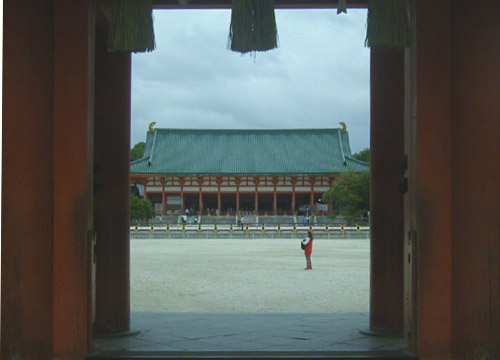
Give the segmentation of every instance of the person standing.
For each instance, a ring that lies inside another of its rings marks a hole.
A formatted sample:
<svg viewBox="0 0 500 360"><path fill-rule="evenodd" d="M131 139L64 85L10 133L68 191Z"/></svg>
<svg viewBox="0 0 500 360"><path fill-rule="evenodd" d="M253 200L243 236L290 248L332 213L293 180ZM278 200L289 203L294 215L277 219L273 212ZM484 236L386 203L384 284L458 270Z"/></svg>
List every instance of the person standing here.
<svg viewBox="0 0 500 360"><path fill-rule="evenodd" d="M312 270L311 257L312 252L313 236L311 231L307 231L307 236L306 238L302 240L302 244L305 246L304 251L304 252L306 259L306 268L303 270Z"/></svg>

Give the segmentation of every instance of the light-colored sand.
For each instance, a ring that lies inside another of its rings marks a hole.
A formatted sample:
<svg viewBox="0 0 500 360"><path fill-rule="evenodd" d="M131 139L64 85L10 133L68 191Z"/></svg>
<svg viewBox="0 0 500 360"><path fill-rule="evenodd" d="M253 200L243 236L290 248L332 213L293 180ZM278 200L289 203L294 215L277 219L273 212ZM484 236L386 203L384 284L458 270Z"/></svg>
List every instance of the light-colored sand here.
<svg viewBox="0 0 500 360"><path fill-rule="evenodd" d="M234 312L247 313L270 312L367 312L369 305L369 240L315 240L312 257L313 271L304 271L305 259L297 239L257 239L253 240L217 239L173 239L167 240L131 240L131 311L198 312Z"/></svg>

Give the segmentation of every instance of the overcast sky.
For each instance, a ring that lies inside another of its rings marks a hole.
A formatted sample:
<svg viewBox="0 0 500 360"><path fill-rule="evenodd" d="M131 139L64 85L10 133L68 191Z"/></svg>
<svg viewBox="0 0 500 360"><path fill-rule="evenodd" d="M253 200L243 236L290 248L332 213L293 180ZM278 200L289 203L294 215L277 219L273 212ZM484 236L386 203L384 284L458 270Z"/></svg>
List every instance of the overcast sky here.
<svg viewBox="0 0 500 360"><path fill-rule="evenodd" d="M348 14L337 15L335 9L325 10L275 10L280 47L273 51L257 53L255 57L231 52L226 48L230 21L230 10L159 10L154 13L155 21L156 51L149 53L133 55L132 88L132 145L145 139L149 123L155 121L158 128L274 129L285 128L338 128L340 120L347 123L353 153L369 146L369 51L364 45L366 26L366 10L348 10Z"/></svg>

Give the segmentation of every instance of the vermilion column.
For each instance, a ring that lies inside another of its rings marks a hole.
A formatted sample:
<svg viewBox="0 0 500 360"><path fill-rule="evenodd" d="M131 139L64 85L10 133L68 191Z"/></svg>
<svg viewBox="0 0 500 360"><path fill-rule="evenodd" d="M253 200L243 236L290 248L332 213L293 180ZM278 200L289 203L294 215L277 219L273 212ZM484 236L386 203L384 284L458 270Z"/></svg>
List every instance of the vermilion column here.
<svg viewBox="0 0 500 360"><path fill-rule="evenodd" d="M166 180L165 178L161 178L160 180L162 185L162 214L165 215L166 213L166 195L165 190Z"/></svg>
<svg viewBox="0 0 500 360"><path fill-rule="evenodd" d="M276 188L273 192L273 214L276 215L277 213L277 195Z"/></svg>
<svg viewBox="0 0 500 360"><path fill-rule="evenodd" d="M146 200L147 200L147 185L148 179L146 178L143 185L143 199Z"/></svg>
<svg viewBox="0 0 500 360"><path fill-rule="evenodd" d="M181 214L184 214L185 209L184 192L184 184L185 180L184 177L179 177L180 188L181 206Z"/></svg>
<svg viewBox="0 0 500 360"><path fill-rule="evenodd" d="M53 226L53 317L53 351L50 357L59 359L74 358L85 358L91 342L91 325L92 291L90 285L92 281L92 240L94 233L93 212L94 176L93 155L94 89L93 76L94 72L95 22L95 1L71 1L58 0L46 3L47 11L54 10L54 35L52 39L40 39L35 37L25 43L29 44L39 41L44 41L48 47L53 46L54 54L52 60L38 59L38 51L35 47L18 49L22 53L29 51L32 62L46 61L52 64L54 77L52 89L54 93L53 104L54 131L53 144L53 190ZM15 307L14 311L21 325L26 315L22 308ZM40 78L29 73L19 75L21 79L25 76L30 76L35 87ZM34 231L22 228L23 233L36 236ZM30 19L18 19L20 28ZM46 30L42 28L30 29L30 33ZM38 261L35 253L28 261ZM17 187L21 184L29 185L20 178ZM38 7L30 7L28 11L38 11ZM23 280L23 273L17 275L19 281ZM10 347L11 344L2 343L2 347ZM38 117L38 112L32 112L31 116ZM50 211L49 208L38 208L42 211ZM34 250L30 246L22 251ZM25 5L30 6L35 4L29 1ZM28 284L16 284L23 288ZM11 357L20 357L18 352ZM29 93L33 98L39 95ZM33 152L34 157L42 156ZM16 41L25 41L21 37ZM20 102L19 107L26 106ZM24 126L31 127L29 122ZM19 142L25 141L20 137Z"/></svg>
<svg viewBox="0 0 500 360"><path fill-rule="evenodd" d="M259 209L258 204L258 186L259 180L255 180L255 195L254 199L255 205L255 212L258 214Z"/></svg>
<svg viewBox="0 0 500 360"><path fill-rule="evenodd" d="M197 179L197 180L199 184L199 204L200 214L202 214L204 205L203 202L203 194L202 189L203 191L203 186L204 178L201 176L200 175Z"/></svg>
<svg viewBox="0 0 500 360"><path fill-rule="evenodd" d="M404 148L403 128L404 122L404 50L372 49L371 54L371 194L370 204L371 234L370 331L391 334L403 335L403 243L404 239L403 228L403 197L398 188L402 175L401 165Z"/></svg>
<svg viewBox="0 0 500 360"><path fill-rule="evenodd" d="M221 214L221 204L222 206L221 199L221 195L220 188L219 186L217 195L218 209L218 214Z"/></svg>
<svg viewBox="0 0 500 360"><path fill-rule="evenodd" d="M216 177L217 191L217 200L218 206L217 204L218 212L217 210L218 215L221 215L222 207L221 191L222 177L218 177L220 176Z"/></svg>
<svg viewBox="0 0 500 360"><path fill-rule="evenodd" d="M200 213L203 213L203 198L202 189L200 185L199 196L199 205Z"/></svg>
<svg viewBox="0 0 500 360"><path fill-rule="evenodd" d="M311 213L312 211L312 209L314 205L314 184L315 180L314 179L310 179L311 183L310 201Z"/></svg>
<svg viewBox="0 0 500 360"><path fill-rule="evenodd" d="M129 330L130 316L130 262L129 220L130 214L130 186L129 182L130 170L130 91L131 57L129 53L108 53L106 46L106 34L103 30L96 33L95 108L95 126L94 130L95 146L95 198L94 205L95 217L97 265L96 286L96 313L95 328L98 333L121 332ZM146 198L146 186L144 186L144 195Z"/></svg>
<svg viewBox="0 0 500 360"><path fill-rule="evenodd" d="M276 215L277 213L277 178L273 179L273 214Z"/></svg>

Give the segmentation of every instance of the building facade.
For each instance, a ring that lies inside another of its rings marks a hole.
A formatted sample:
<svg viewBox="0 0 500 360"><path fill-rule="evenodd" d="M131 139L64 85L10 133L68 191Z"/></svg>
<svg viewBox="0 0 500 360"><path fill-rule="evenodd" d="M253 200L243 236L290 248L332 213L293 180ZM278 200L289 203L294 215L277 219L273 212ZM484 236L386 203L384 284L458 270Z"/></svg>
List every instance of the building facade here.
<svg viewBox="0 0 500 360"><path fill-rule="evenodd" d="M336 177L347 171L361 172L369 170L369 164L352 158L347 129L336 129L221 130L156 129L148 132L144 157L131 163L131 183L141 185L143 197L152 200L156 215L169 215L183 213L187 210L196 213L212 215L240 214L282 215L298 213L316 213L328 211L328 206L321 203L322 193L330 189Z"/></svg>

